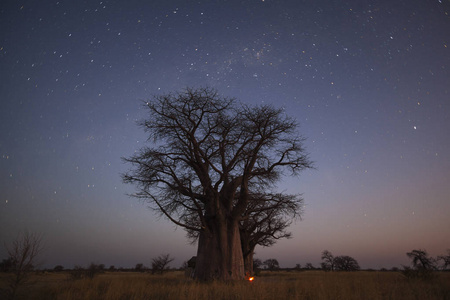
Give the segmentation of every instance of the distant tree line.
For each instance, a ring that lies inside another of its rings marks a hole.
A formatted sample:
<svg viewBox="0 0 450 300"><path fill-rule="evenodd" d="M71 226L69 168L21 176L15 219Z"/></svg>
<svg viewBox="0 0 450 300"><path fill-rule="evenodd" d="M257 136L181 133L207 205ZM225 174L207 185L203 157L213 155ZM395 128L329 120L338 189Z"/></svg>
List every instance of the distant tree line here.
<svg viewBox="0 0 450 300"><path fill-rule="evenodd" d="M25 233L14 240L10 246L7 246L9 257L0 261L0 272L8 273L9 275L5 277L8 283L8 289L5 293L8 298L14 298L18 288L27 282L31 273L36 270L37 260L37 256L42 249L41 242L41 236L35 234ZM104 264L91 263L88 267L84 268L77 265L72 269L65 270L62 265L56 265L53 269L48 271L59 272L66 271L71 279L93 278L97 275L107 271L123 271L146 272L151 271L152 274L162 274L169 269L169 265L175 259L168 254L162 254L151 259L151 267L147 268L144 264L140 263L136 264L134 268L129 269L117 268L112 265L107 270ZM411 266L404 266L401 272L405 277L410 278L428 279L433 277L436 271L450 271L450 249L448 249L446 254L431 257L426 250L420 249L405 253L411 261ZM347 255L335 256L328 250L324 250L321 255L321 269L327 271L356 271L361 269L356 259ZM255 258L252 264L256 274L264 269L270 271L280 270L280 266L278 260L274 258L270 258L263 261L259 259ZM184 263L182 268L194 270L196 262L196 257L194 257ZM307 263L302 270L311 270L315 269L311 263ZM300 264L296 264L293 270L300 270L302 269ZM401 271L393 267L392 271Z"/></svg>
<svg viewBox="0 0 450 300"><path fill-rule="evenodd" d="M86 278L92 279L97 275L104 272L105 268L103 264L98 264L92 263L86 268L84 268L80 266L76 265L73 269L68 271L69 273L69 278L75 280Z"/></svg>

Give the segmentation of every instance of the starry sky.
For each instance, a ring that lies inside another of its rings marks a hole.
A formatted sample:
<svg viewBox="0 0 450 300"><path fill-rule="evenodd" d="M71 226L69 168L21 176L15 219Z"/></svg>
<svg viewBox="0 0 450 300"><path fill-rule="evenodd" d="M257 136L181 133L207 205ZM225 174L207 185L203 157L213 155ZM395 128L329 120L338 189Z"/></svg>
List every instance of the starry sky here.
<svg viewBox="0 0 450 300"><path fill-rule="evenodd" d="M45 244L41 257L43 267L86 265L93 262L130 268L139 263L149 266L152 257L168 252L176 259L171 266L177 267L196 253L196 247L189 244L184 231L147 209L147 205L127 196L135 191L133 186L123 184L120 175L130 168L120 160L148 143L146 135L135 123L147 116L141 102L158 95L193 87L208 86L217 89L220 94L251 105L270 104L281 107L299 122L301 134L307 138L305 145L317 169L303 172L298 178L284 178L278 188L289 193L303 193L306 208L302 219L291 226L293 239L280 241L271 248L256 248L256 258L277 258L282 268L309 263L319 267L321 252L326 249L337 255L348 255L357 259L362 268L388 268L408 263L405 253L414 249L425 249L433 256L445 253L450 245L450 0L373 1L287 0L114 1L62 0L58 1L4 0L0 6L0 239L7 244L25 230L41 233ZM1 247L0 259L6 258L6 250Z"/></svg>

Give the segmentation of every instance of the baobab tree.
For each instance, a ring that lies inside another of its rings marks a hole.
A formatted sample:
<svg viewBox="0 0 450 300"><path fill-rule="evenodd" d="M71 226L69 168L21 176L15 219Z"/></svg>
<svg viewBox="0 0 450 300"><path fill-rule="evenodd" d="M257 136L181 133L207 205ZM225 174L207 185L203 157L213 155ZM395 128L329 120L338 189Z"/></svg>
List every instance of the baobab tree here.
<svg viewBox="0 0 450 300"><path fill-rule="evenodd" d="M247 207L240 224L240 235L245 267L245 271L249 276L253 276L253 259L254 251L257 245L268 247L276 243L277 240L284 238L291 238L292 234L286 230L294 219L300 216L302 211L303 199L300 195L272 194L264 194L259 193L250 195L252 200Z"/></svg>
<svg viewBox="0 0 450 300"><path fill-rule="evenodd" d="M255 186L268 187L277 182L285 171L289 171L293 176L312 165L303 147L303 139L297 132L298 125L293 119L285 115L282 110L266 105L253 107L239 104L233 99L219 96L216 90L208 88L193 89L189 88L179 93L158 96L144 105L149 111L149 118L140 123L154 142L152 146L142 148L134 155L124 160L132 165L132 169L123 175L124 182L135 184L139 191L133 195L151 203L153 208L177 225L193 232L198 232L198 245L195 277L202 280L217 279L244 279L244 265L240 235L239 224L252 200L250 187Z"/></svg>
<svg viewBox="0 0 450 300"><path fill-rule="evenodd" d="M261 193L250 193L250 199L249 204L239 223L239 230L240 234L242 251L244 262L244 268L246 276L253 276L254 251L257 246L268 247L274 245L277 240L284 238L290 239L292 235L287 229L295 218L299 218L302 212L303 198L298 195L292 195L276 193L277 194L265 194ZM186 230L188 237L193 245L198 240L199 232L191 230ZM198 222L194 215L190 220L192 226Z"/></svg>

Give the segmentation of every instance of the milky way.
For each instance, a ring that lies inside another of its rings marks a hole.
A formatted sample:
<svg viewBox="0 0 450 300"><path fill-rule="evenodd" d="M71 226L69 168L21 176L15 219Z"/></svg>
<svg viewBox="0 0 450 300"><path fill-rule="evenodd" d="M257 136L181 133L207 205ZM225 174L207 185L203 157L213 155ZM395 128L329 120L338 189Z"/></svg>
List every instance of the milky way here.
<svg viewBox="0 0 450 300"><path fill-rule="evenodd" d="M186 87L212 86L222 94L252 105L271 104L282 108L300 123L300 131L307 139L305 144L318 169L304 173L298 178L284 178L278 189L292 193L303 193L306 205L303 220L292 225L293 238L266 249L256 248L256 257L278 259L283 268L311 262L318 267L321 252L326 249L337 255L349 255L357 259L363 268L392 267L407 263L405 252L424 248L434 255L442 254L449 248L450 174L450 1L256 1L5 1L0 3L0 237L7 243L25 229L44 234L46 249L42 256L45 266L87 264L91 261L127 267L140 263L149 264L151 258L162 253L171 253L179 265L197 252L195 246L189 245L183 231L146 208L146 204L127 197L135 190L121 182L120 174L129 168L120 161L147 143L147 136L135 123L146 116L141 102L159 94L178 91Z"/></svg>

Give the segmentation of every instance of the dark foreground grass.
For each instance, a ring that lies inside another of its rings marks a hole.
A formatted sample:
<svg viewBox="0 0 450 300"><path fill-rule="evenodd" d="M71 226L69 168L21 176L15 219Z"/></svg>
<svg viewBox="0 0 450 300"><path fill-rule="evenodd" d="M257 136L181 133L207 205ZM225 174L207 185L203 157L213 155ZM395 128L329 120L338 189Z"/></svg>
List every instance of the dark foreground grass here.
<svg viewBox="0 0 450 300"><path fill-rule="evenodd" d="M52 273L33 275L34 284L20 288L18 299L62 299L66 300L77 299L115 299L119 300L134 299L164 299L221 300L240 299L244 300L303 299L403 299L407 300L414 299L428 300L435 299L450 299L450 273L438 273L433 279L425 281L414 279L408 279L396 272L366 272L362 271L349 273L313 271L297 272L264 272L252 282L243 281L237 282L214 282L204 283L185 278L183 272L178 271L167 273L163 275L152 275L145 273L122 273L118 272L101 274L92 279L73 280L65 273ZM5 275L0 276L0 288L5 288Z"/></svg>

